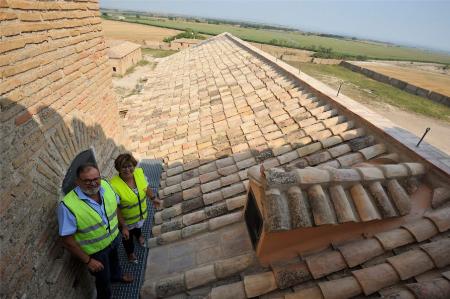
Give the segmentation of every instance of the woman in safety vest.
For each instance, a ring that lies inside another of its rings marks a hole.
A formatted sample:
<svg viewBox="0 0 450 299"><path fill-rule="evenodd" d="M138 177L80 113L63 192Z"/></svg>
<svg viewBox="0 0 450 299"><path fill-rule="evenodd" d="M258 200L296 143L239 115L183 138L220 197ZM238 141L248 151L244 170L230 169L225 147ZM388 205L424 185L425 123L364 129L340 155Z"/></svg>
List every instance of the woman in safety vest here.
<svg viewBox="0 0 450 299"><path fill-rule="evenodd" d="M148 187L148 183L142 168L136 168L137 161L131 154L120 154L115 161L115 169L120 173L111 179L110 183L114 190L120 196L120 202L119 207L129 231L129 236L123 236L122 241L130 262L137 263L137 258L134 252L134 244L133 235L138 241L142 247L145 243L145 239L142 233L141 229L147 217L147 204L146 199L147 197L154 202L157 208L161 202L153 196L152 189Z"/></svg>

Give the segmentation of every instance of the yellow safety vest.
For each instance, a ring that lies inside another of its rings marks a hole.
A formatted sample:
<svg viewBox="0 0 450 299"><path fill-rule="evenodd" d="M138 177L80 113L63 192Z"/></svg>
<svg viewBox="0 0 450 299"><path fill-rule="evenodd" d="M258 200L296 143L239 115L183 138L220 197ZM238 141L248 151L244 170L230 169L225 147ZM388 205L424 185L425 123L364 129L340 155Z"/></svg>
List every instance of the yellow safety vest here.
<svg viewBox="0 0 450 299"><path fill-rule="evenodd" d="M77 222L77 230L75 233L74 238L84 252L89 255L98 252L111 244L114 239L118 236L119 232L118 228L117 207L116 195L113 190L107 182L102 179L101 185L104 190L103 199L103 203L108 221L108 223L104 223L100 215L84 201L80 199L74 190L68 193L63 199L64 204L72 213L75 217Z"/></svg>
<svg viewBox="0 0 450 299"><path fill-rule="evenodd" d="M133 224L143 219L147 219L147 211L146 194L147 182L142 168L135 168L133 174L136 184L138 191L138 197L136 194L122 179L119 175L113 177L110 182L115 192L119 195L120 199L120 203L119 207L122 214L127 225Z"/></svg>

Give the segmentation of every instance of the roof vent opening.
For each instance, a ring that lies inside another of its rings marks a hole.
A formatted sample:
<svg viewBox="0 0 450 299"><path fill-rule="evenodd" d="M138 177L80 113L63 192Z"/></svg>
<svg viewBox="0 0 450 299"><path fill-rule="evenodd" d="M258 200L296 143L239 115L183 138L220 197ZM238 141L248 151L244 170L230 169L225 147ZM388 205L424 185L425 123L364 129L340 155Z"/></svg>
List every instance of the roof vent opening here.
<svg viewBox="0 0 450 299"><path fill-rule="evenodd" d="M263 222L262 217L256 203L255 197L251 191L248 194L247 207L245 211L245 220L248 230L254 248L255 250L261 235Z"/></svg>

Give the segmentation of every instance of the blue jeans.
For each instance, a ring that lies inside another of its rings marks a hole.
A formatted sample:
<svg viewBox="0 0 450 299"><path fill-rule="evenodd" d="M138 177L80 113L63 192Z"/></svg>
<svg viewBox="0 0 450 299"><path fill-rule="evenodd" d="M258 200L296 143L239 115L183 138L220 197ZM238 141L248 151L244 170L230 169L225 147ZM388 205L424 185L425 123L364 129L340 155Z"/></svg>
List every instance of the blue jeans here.
<svg viewBox="0 0 450 299"><path fill-rule="evenodd" d="M111 282L117 282L121 281L122 277L122 270L119 263L118 250L118 246L120 238L119 235L109 246L102 250L98 252L91 255L91 257L99 261L103 264L104 268L102 271L96 272L90 272L95 277L96 281L95 281L97 292L97 299L112 299L112 293Z"/></svg>

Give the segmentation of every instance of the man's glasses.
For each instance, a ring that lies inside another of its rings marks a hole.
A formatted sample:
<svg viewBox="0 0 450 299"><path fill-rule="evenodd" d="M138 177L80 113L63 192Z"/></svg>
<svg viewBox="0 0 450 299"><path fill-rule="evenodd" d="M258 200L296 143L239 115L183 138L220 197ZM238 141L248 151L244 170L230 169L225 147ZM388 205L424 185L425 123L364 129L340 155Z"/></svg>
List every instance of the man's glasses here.
<svg viewBox="0 0 450 299"><path fill-rule="evenodd" d="M101 177L96 177L98 178L90 179L80 179L81 181L82 182L87 185L91 185L98 184L99 180L100 182Z"/></svg>

